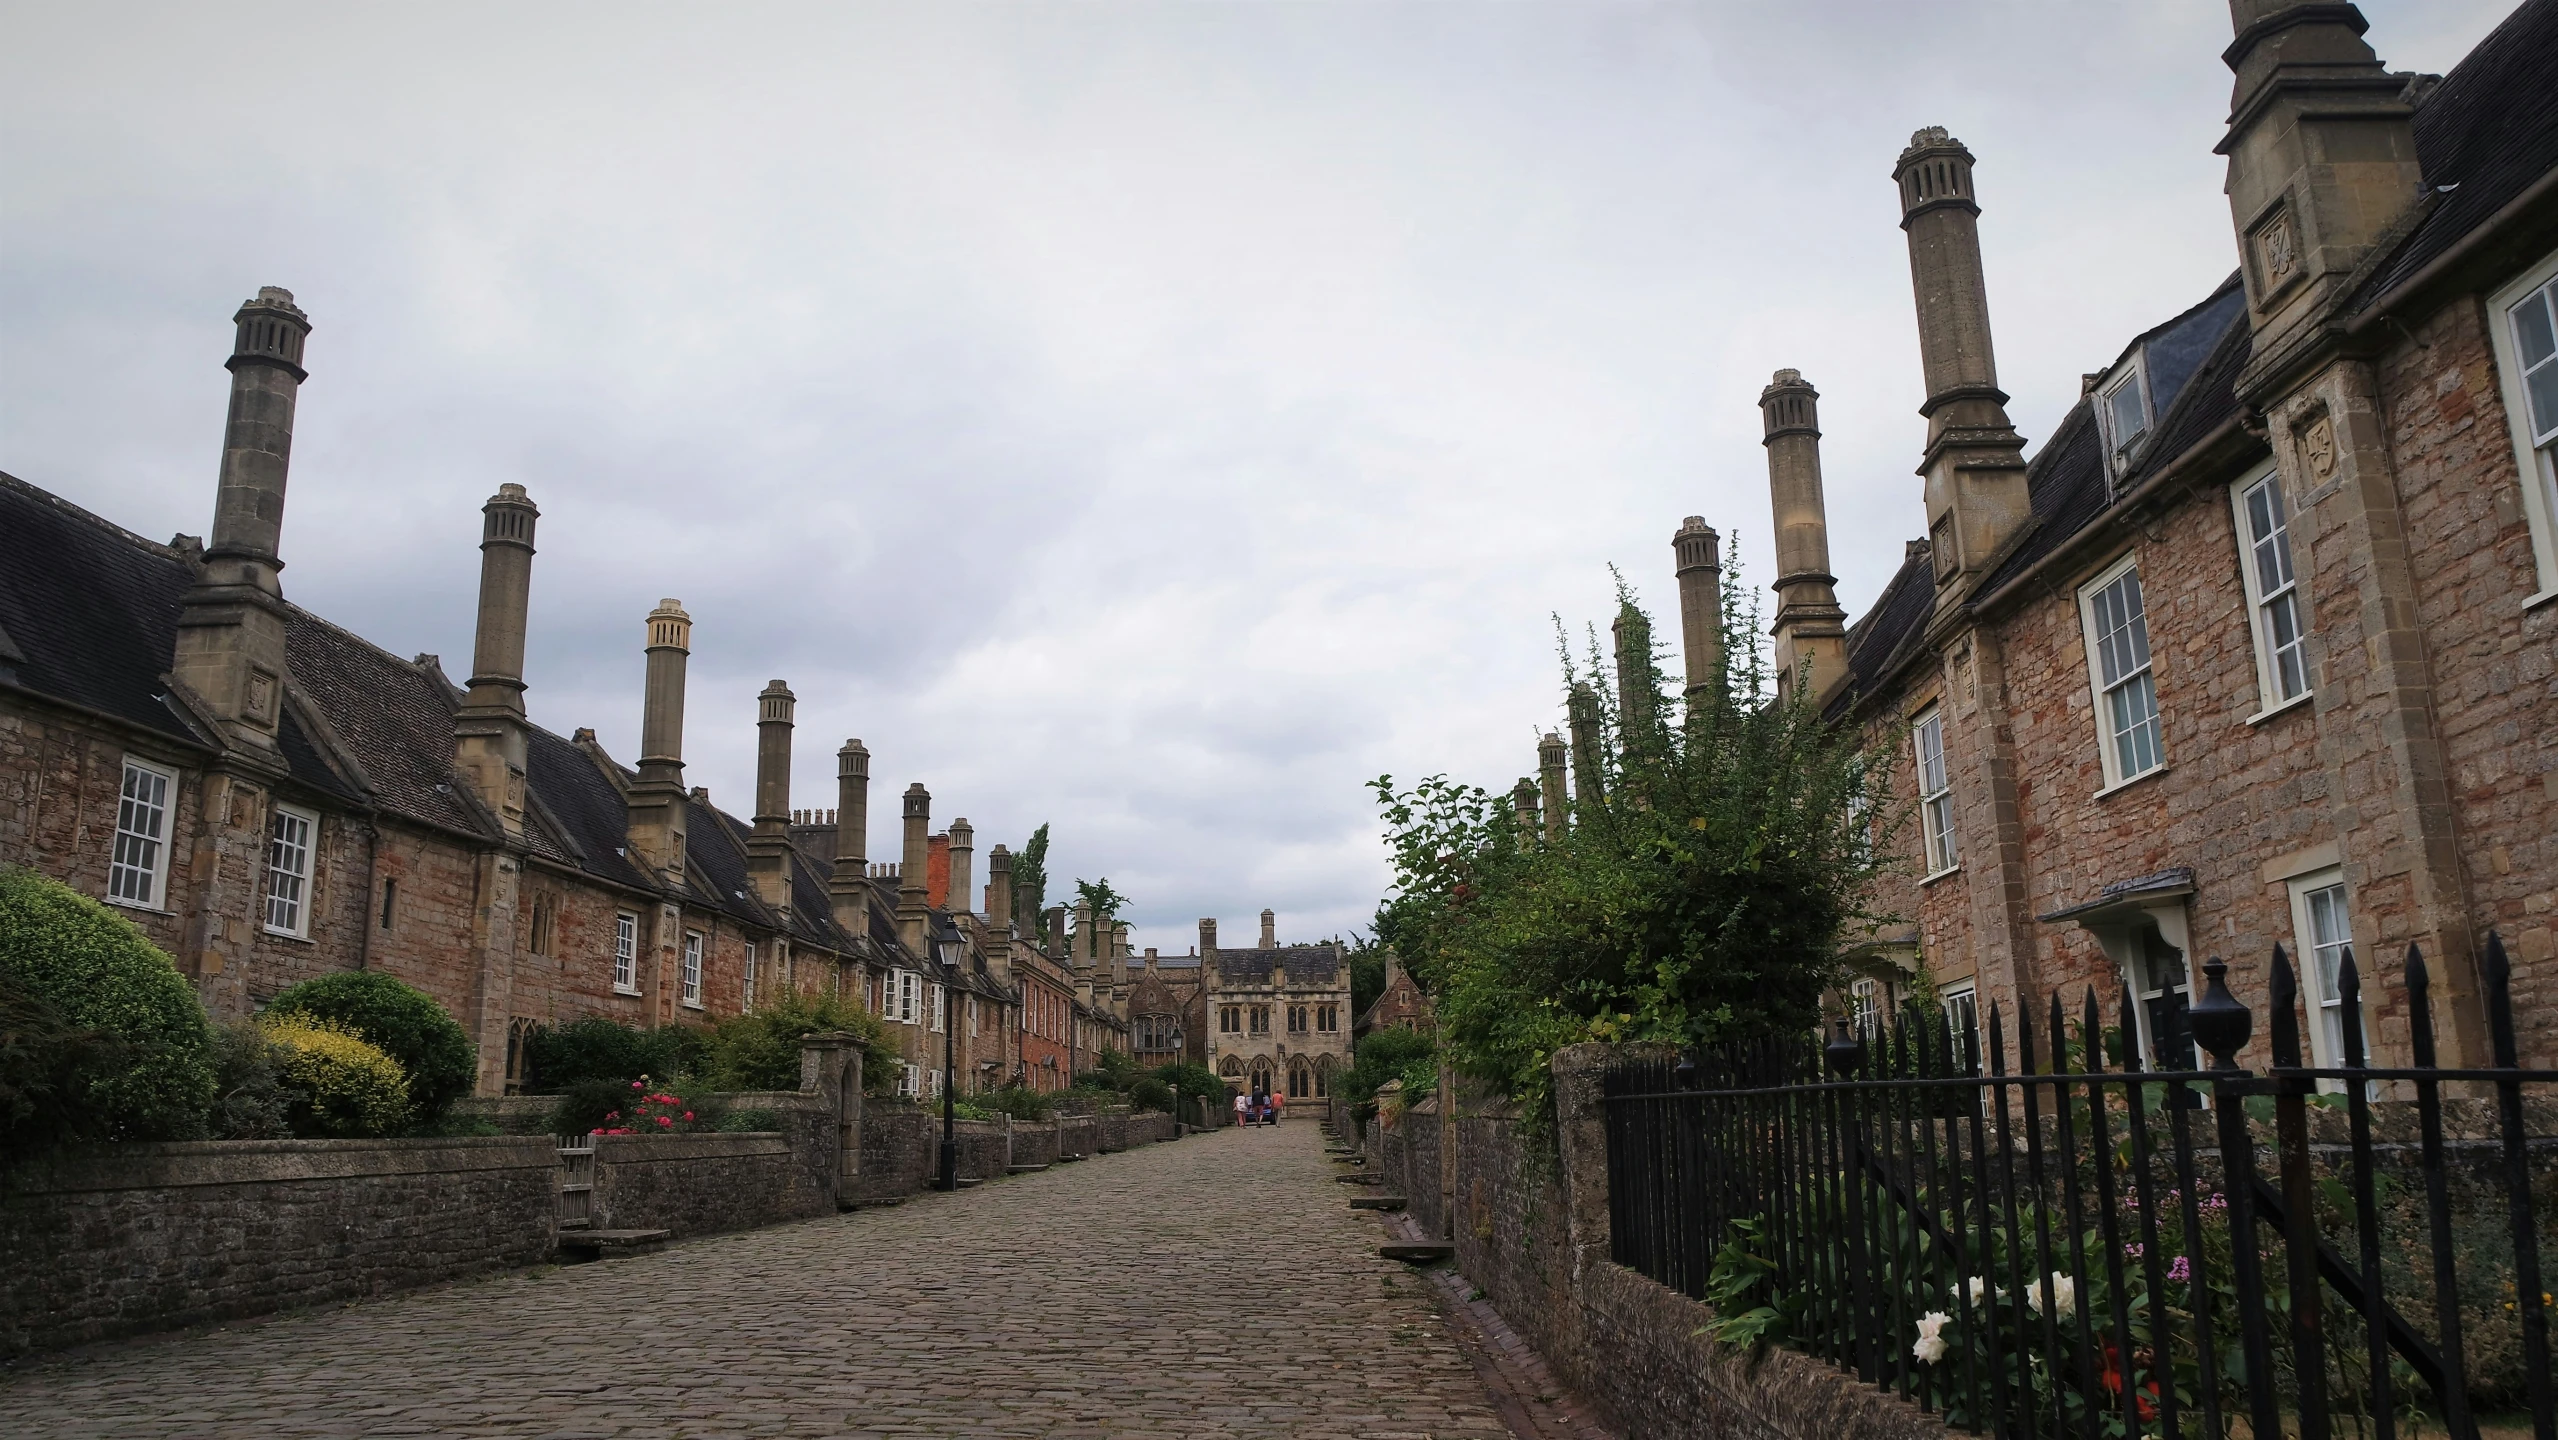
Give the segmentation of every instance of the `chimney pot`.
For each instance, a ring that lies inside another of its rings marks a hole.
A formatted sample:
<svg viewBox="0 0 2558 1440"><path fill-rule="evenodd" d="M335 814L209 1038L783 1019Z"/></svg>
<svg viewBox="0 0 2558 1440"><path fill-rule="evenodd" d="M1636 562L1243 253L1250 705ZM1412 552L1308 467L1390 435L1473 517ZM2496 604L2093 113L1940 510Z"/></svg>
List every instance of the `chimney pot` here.
<svg viewBox="0 0 2558 1440"><path fill-rule="evenodd" d="M1711 691L1722 668L1721 587L1718 533L1700 516L1688 516L1673 537L1676 578L1680 600L1687 696L1692 700Z"/></svg>

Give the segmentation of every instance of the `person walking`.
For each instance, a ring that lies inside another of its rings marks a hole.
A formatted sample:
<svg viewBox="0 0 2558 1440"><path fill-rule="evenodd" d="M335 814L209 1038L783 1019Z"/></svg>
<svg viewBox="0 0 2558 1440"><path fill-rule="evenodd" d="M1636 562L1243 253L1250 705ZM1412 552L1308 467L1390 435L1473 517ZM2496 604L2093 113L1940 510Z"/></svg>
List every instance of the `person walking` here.
<svg viewBox="0 0 2558 1440"><path fill-rule="evenodd" d="M1250 1124L1249 1103L1246 1094L1238 1090L1234 1097L1233 1106L1237 1124L1241 1126Z"/></svg>
<svg viewBox="0 0 2558 1440"><path fill-rule="evenodd" d="M1273 1125L1284 1119L1285 1107L1285 1097L1283 1092L1274 1090L1271 1095L1272 1112L1271 1116Z"/></svg>

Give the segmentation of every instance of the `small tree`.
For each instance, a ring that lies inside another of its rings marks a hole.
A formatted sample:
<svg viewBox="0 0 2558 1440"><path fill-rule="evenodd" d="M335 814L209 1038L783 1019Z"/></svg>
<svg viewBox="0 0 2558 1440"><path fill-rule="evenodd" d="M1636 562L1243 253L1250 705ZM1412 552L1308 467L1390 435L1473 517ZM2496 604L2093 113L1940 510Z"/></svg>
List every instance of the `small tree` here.
<svg viewBox="0 0 2558 1440"><path fill-rule="evenodd" d="M1046 906L1047 873L1045 864L1050 842L1050 825L1042 822L1013 858L1012 873L1013 918L1027 933L1036 933L1040 924L1040 917Z"/></svg>

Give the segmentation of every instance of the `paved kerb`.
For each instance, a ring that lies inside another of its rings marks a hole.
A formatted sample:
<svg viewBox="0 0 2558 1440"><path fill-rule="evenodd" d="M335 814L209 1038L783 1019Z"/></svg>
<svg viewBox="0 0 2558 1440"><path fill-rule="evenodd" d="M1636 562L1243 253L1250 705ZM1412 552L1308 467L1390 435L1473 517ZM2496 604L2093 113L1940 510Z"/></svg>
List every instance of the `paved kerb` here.
<svg viewBox="0 0 2558 1440"><path fill-rule="evenodd" d="M1500 1440L1508 1435L1416 1273L1378 1256L1378 1221L1349 1212L1309 1122L1271 1129L1224 1130L906 1204L676 1245L658 1255L525 1273L218 1329L95 1349L0 1377L0 1435L51 1436L412 1436L1279 1437L1403 1440Z"/></svg>

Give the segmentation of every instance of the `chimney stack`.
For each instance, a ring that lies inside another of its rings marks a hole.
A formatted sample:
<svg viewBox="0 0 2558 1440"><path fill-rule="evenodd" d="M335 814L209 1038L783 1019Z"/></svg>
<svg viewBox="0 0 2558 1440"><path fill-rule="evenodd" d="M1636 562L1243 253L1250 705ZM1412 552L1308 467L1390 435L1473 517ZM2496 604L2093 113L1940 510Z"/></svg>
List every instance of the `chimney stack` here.
<svg viewBox="0 0 2558 1440"><path fill-rule="evenodd" d="M1213 918L1202 918L1198 921L1199 947L1201 955L1206 956L1214 953L1217 948L1217 921Z"/></svg>
<svg viewBox="0 0 2558 1440"><path fill-rule="evenodd" d="M2325 315L2372 249L2424 194L2424 179L2414 144L2406 75L2391 75L2363 38L2368 23L2354 6L2283 0L2230 0L2235 40L2222 54L2235 76L2229 130L2215 150L2229 157L2225 187L2239 240L2259 362L2292 363L2292 347L2273 340ZM2254 377L2243 370L2239 383L2244 400Z"/></svg>
<svg viewBox="0 0 2558 1440"><path fill-rule="evenodd" d="M930 959L927 877L930 845L930 794L920 782L914 782L903 796L903 845L897 915L900 940L917 960Z"/></svg>
<svg viewBox="0 0 2558 1440"><path fill-rule="evenodd" d="M1079 899L1073 907L1074 928L1072 938L1075 951L1073 965L1079 971L1089 971L1101 958L1094 925L1094 915L1089 901Z"/></svg>
<svg viewBox="0 0 2558 1440"><path fill-rule="evenodd" d="M787 916L793 899L789 818L790 773L796 697L781 679L772 680L758 697L758 759L753 827L747 843L750 877L763 904Z"/></svg>
<svg viewBox="0 0 2558 1440"><path fill-rule="evenodd" d="M1998 388L1980 250L1971 152L1941 126L1917 131L1895 167L1911 264L1927 397L1919 412L1931 422L1922 464L1940 610L1960 599L2030 519L2023 445L2003 407L2007 396Z"/></svg>
<svg viewBox="0 0 2558 1440"><path fill-rule="evenodd" d="M1519 845L1524 849L1534 849L1542 831L1537 781L1531 778L1521 777L1513 788L1512 794Z"/></svg>
<svg viewBox="0 0 2558 1440"><path fill-rule="evenodd" d="M1062 964L1070 964L1067 927L1067 909L1062 905L1049 907L1045 917L1047 942L1050 954Z"/></svg>
<svg viewBox="0 0 2558 1440"><path fill-rule="evenodd" d="M836 814L836 851L829 892L836 923L856 938L868 937L868 865L866 855L867 800L870 754L858 738L849 738L838 751L839 805Z"/></svg>
<svg viewBox="0 0 2558 1440"><path fill-rule="evenodd" d="M1629 756L1649 749L1654 738L1655 698L1649 623L1630 602L1621 602L1619 613L1612 626L1621 749Z"/></svg>
<svg viewBox="0 0 2558 1440"><path fill-rule="evenodd" d="M273 753L287 671L279 544L298 385L307 377L300 363L310 323L284 288L264 287L235 313L235 350L227 362L232 382L212 534L180 614L171 672L178 681L210 707L232 741Z"/></svg>
<svg viewBox="0 0 2558 1440"><path fill-rule="evenodd" d="M1259 948L1266 950L1276 948L1275 913L1272 909L1265 908L1261 913L1260 922L1260 937Z"/></svg>
<svg viewBox="0 0 2558 1440"><path fill-rule="evenodd" d="M1796 370L1779 369L1760 397L1776 538L1778 612L1772 627L1780 697L1802 681L1815 698L1844 674L1845 613L1835 596L1827 543L1825 504L1820 466L1816 391Z"/></svg>
<svg viewBox="0 0 2558 1440"><path fill-rule="evenodd" d="M1009 984L1014 911L1011 872L1012 856L1005 844L997 843L990 852L988 859L988 880L986 896L987 950L990 965L999 983Z"/></svg>
<svg viewBox="0 0 2558 1440"><path fill-rule="evenodd" d="M1548 731L1539 742L1538 752L1542 791L1542 815L1546 837L1550 843L1560 842L1564 838L1567 822L1566 768L1568 748L1561 735Z"/></svg>
<svg viewBox="0 0 2558 1440"><path fill-rule="evenodd" d="M1683 654L1686 682L1684 693L1691 704L1716 686L1723 662L1721 626L1721 583L1718 533L1700 516L1689 516L1674 535L1673 544L1681 611Z"/></svg>
<svg viewBox="0 0 2558 1440"><path fill-rule="evenodd" d="M482 567L473 666L467 697L456 712L456 768L513 839L521 837L524 826L527 741L522 677L529 599L529 581L538 511L522 486L508 482L483 507Z"/></svg>
<svg viewBox="0 0 2558 1440"><path fill-rule="evenodd" d="M964 817L954 818L948 830L949 870L947 908L956 915L967 913L973 895L973 828Z"/></svg>
<svg viewBox="0 0 2558 1440"><path fill-rule="evenodd" d="M1568 696L1568 715L1571 737L1574 789L1572 807L1585 818L1604 803L1603 759L1601 749L1601 717L1598 697L1587 683L1575 683Z"/></svg>
<svg viewBox="0 0 2558 1440"><path fill-rule="evenodd" d="M641 749L637 777L630 788L628 800L631 848L666 881L681 881L686 863L687 792L683 783L681 757L686 668L689 654L690 618L676 599L667 598L646 619L647 650Z"/></svg>

